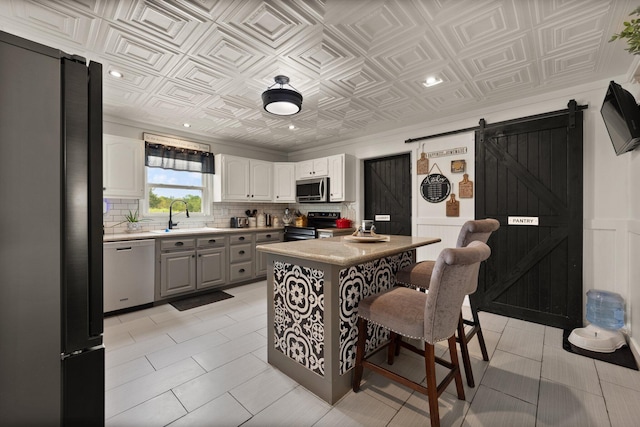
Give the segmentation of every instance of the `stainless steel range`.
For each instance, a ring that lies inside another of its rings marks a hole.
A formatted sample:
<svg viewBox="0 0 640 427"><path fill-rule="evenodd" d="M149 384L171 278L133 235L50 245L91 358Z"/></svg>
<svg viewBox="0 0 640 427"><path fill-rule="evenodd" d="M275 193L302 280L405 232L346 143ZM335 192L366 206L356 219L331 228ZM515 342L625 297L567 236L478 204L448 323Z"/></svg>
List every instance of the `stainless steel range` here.
<svg viewBox="0 0 640 427"><path fill-rule="evenodd" d="M340 212L309 212L307 216L308 222L306 227L285 226L284 231L284 241L288 241L305 240L318 238L318 229L327 228L336 228L336 219L340 218Z"/></svg>

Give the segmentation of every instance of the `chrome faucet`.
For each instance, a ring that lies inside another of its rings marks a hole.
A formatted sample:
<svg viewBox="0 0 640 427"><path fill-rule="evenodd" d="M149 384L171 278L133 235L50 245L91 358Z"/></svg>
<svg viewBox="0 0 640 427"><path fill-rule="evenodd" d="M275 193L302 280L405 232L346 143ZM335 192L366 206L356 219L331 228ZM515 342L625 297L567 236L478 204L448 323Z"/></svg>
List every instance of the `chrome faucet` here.
<svg viewBox="0 0 640 427"><path fill-rule="evenodd" d="M189 212L187 206L187 202L183 200L179 199L175 199L177 200L172 201L170 205L169 211L169 215L168 228L172 229L177 226L178 222L174 223L172 220L172 208L173 204L177 202L181 202L185 204L185 207L186 217L189 218Z"/></svg>

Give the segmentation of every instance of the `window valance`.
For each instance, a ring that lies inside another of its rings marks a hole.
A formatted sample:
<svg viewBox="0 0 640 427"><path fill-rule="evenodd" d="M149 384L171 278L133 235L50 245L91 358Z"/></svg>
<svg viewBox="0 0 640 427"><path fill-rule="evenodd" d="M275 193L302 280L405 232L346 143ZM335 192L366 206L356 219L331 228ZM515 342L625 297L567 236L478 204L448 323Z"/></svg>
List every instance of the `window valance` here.
<svg viewBox="0 0 640 427"><path fill-rule="evenodd" d="M184 171L198 172L210 174L215 174L214 159L214 154L210 152L161 144L157 143L145 142L145 166Z"/></svg>

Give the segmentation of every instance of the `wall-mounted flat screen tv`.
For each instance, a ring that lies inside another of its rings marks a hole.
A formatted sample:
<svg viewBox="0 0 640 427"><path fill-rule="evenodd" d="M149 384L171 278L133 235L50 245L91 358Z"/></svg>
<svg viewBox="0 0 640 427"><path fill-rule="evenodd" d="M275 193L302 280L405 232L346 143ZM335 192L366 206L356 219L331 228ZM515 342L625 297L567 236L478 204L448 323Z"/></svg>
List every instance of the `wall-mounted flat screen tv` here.
<svg viewBox="0 0 640 427"><path fill-rule="evenodd" d="M617 155L633 150L640 144L640 109L637 104L635 98L618 84L611 80L600 111L607 129L615 151Z"/></svg>

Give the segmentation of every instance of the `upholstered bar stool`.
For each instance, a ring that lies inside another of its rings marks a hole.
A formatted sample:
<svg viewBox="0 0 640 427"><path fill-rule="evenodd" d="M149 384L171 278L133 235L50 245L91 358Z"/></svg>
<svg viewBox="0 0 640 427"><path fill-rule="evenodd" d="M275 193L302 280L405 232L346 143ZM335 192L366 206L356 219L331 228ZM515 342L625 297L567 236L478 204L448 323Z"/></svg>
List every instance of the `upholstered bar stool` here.
<svg viewBox="0 0 640 427"><path fill-rule="evenodd" d="M440 426L438 403L439 397L451 381L455 381L458 400L464 400L465 397L457 354L455 334L463 301L466 295L474 290L477 285L477 273L481 262L490 256L490 248L482 242L473 242L466 247L443 249L434 265L429 285L429 292L425 294L405 287L397 287L361 300L358 305L358 337L353 382L353 391L359 391L363 371L365 367L428 396L431 426ZM391 331L390 341L380 349L388 348L387 359L388 364L393 364L395 355L395 346L399 345L425 357L426 379L426 387L369 360L372 355L364 356L368 322L374 323ZM448 339L450 362L434 356L434 343ZM435 362L450 370L438 385L435 376ZM397 335L424 341L424 349L420 349L402 340L396 340Z"/></svg>
<svg viewBox="0 0 640 427"><path fill-rule="evenodd" d="M485 362L489 359L477 311L474 304L470 302L472 320L464 319L461 311L459 321L457 339L460 345L467 382L470 387L475 386L468 348L468 341L477 335L480 348ZM398 284L424 291L428 290L431 276L436 261L421 261L398 271L396 278ZM476 241L487 242L491 234L499 228L500 224L496 219L485 219L481 220L473 220L465 222L460 231L456 247L465 247L471 242ZM469 332L465 333L464 328L465 324L472 327ZM473 279L477 287L478 271Z"/></svg>

